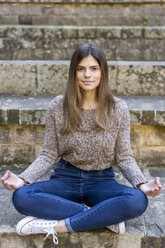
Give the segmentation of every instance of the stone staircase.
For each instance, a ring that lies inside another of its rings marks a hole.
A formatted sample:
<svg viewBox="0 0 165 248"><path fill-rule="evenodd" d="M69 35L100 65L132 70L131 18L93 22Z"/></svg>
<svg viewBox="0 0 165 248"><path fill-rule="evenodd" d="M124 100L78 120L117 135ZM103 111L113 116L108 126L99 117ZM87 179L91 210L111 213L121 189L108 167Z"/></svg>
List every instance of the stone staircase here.
<svg viewBox="0 0 165 248"><path fill-rule="evenodd" d="M77 46L89 42L94 42L104 48L108 60L147 61L165 61L165 26L102 26L98 26L95 23L95 26L89 26L71 25L67 26L33 25L10 25L2 25L0 28L0 59L5 60L66 60L70 59Z"/></svg>
<svg viewBox="0 0 165 248"><path fill-rule="evenodd" d="M77 46L86 42L94 42L103 48L107 56L110 74L109 79L113 93L126 101L129 107L131 119L131 139L134 156L147 177L151 178L157 175L161 177L163 186L165 182L164 168L165 164L165 25L165 0L66 0L8 0L0 0L0 164L0 176L10 165L15 173L21 171L39 155L42 147L44 136L45 112L51 99L56 95L63 94L68 74L69 61L73 52ZM165 224L163 219L165 194L164 190L161 196L151 200L150 205L143 217L128 221L126 235L116 235L105 229L73 234L59 235L59 247L102 248L112 247L117 248L165 248ZM0 216L0 248L9 247L54 247L52 240L42 241L43 235L23 237L16 236L14 225L23 217L16 212L11 203L11 193L0 186L0 201L2 205L2 210ZM117 171L118 180L127 183ZM44 178L48 178L49 172Z"/></svg>

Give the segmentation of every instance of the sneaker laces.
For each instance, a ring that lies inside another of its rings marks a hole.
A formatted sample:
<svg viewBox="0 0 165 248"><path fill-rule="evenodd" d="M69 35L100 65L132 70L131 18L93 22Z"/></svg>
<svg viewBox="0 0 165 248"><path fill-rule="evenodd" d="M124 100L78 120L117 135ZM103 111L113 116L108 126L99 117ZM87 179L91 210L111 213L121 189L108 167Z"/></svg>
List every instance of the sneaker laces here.
<svg viewBox="0 0 165 248"><path fill-rule="evenodd" d="M46 238L45 236L44 241L51 233L53 237L53 241L56 246L58 243L58 239L56 235L57 235L57 233L53 227L49 230L50 231L45 230L47 233Z"/></svg>
<svg viewBox="0 0 165 248"><path fill-rule="evenodd" d="M35 223L32 224L34 225L30 225L31 227L32 232L35 233L47 233L46 238L45 236L44 241L51 233L53 237L53 240L54 244L58 244L58 239L56 235L57 235L57 233L54 228L53 226L48 226L51 224L47 224L49 225L44 227L42 224L43 223L37 222Z"/></svg>

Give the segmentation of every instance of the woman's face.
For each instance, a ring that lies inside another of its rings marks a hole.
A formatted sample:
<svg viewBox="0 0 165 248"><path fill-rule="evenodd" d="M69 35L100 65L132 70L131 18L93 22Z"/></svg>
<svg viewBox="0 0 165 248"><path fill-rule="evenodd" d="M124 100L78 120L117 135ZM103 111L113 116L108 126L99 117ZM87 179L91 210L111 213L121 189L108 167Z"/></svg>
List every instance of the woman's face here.
<svg viewBox="0 0 165 248"><path fill-rule="evenodd" d="M97 61L93 56L90 55L82 59L76 69L76 78L77 82L81 88L85 91L91 91L95 92L95 91L97 87L100 83L101 75L101 69Z"/></svg>

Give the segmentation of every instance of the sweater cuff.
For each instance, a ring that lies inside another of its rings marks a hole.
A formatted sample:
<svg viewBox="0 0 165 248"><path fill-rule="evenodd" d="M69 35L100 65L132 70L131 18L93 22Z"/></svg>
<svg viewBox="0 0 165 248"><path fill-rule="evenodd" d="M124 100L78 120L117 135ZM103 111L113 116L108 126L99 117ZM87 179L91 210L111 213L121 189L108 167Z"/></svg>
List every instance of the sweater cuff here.
<svg viewBox="0 0 165 248"><path fill-rule="evenodd" d="M31 178L30 180L30 177L25 174L24 176L24 172L23 172L17 176L22 179L28 184L32 184L34 182Z"/></svg>
<svg viewBox="0 0 165 248"><path fill-rule="evenodd" d="M149 181L144 177L140 176L137 176L132 183L133 187L137 189L140 189L137 187L139 184L146 183Z"/></svg>
<svg viewBox="0 0 165 248"><path fill-rule="evenodd" d="M24 178L18 175L18 177L24 181L25 185L28 185L30 183L24 179Z"/></svg>

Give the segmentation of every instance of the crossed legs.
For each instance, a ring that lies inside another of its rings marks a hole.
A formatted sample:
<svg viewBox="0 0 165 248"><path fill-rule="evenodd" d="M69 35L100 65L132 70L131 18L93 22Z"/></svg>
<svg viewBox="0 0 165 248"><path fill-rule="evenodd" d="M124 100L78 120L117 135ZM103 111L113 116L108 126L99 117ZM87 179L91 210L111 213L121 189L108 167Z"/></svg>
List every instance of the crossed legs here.
<svg viewBox="0 0 165 248"><path fill-rule="evenodd" d="M147 207L148 201L144 193L139 190L122 185L113 180L107 180L91 184L90 187L85 184L83 192L83 199L78 187L75 183L69 184L60 180L52 179L51 180L40 182L25 186L15 191L12 198L16 210L22 214L33 216L44 219L55 220L60 220L61 226L68 228L60 230L69 230L70 232L83 231L111 225L140 216L144 212ZM89 210L87 206L91 207Z"/></svg>

